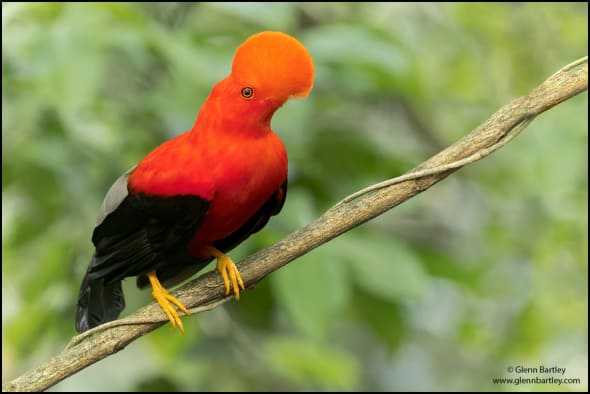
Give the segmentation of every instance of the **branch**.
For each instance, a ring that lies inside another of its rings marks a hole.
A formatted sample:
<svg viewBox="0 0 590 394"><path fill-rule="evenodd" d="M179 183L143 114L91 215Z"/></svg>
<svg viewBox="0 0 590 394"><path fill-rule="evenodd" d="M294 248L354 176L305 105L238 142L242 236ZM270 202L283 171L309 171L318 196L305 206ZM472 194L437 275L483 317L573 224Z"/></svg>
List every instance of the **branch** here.
<svg viewBox="0 0 590 394"><path fill-rule="evenodd" d="M427 189L464 165L477 161L503 146L518 134L538 115L558 104L586 90L588 83L588 58L584 57L566 66L554 74L527 95L516 99L501 108L482 124L460 140L402 176L371 186L345 198L312 223L287 236L277 243L242 260L238 265L247 287L252 287L269 274L304 254L349 230L379 215ZM74 338L63 352L34 369L3 385L3 391L39 391L44 390L82 369L104 358L121 350L131 342L164 324L168 320L159 307L153 303L127 317L92 329ZM230 299L224 296L224 286L217 273L212 271L186 284L173 293L194 313L211 309Z"/></svg>

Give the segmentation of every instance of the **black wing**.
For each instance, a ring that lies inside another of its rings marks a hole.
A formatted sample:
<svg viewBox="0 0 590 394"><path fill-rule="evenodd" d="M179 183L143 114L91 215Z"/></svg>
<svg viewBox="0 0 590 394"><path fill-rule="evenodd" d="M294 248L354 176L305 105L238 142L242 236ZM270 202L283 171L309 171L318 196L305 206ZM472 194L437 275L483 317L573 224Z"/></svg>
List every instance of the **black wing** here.
<svg viewBox="0 0 590 394"><path fill-rule="evenodd" d="M121 203L94 231L92 240L96 248L94 263L89 269L89 280L103 279L106 285L127 277L142 275L165 264L168 259L176 255L179 249L185 249L205 217L210 203L201 197L189 195L168 197L152 196L141 194L129 194Z"/></svg>
<svg viewBox="0 0 590 394"><path fill-rule="evenodd" d="M198 260L189 258L186 246L204 219L210 204L205 198L190 195L167 197L153 196L142 194L130 194L126 188L130 169L115 182L105 197L92 239L96 249L81 287L78 300L76 318L76 328L81 332L105 322L116 318L124 307L124 300L120 282L124 277L143 275L154 269L158 270L168 264L175 266L181 262L185 264L198 264Z"/></svg>
<svg viewBox="0 0 590 394"><path fill-rule="evenodd" d="M227 252L235 247L245 240L251 235L261 230L267 223L271 216L278 214L284 205L287 189L287 180L281 186L249 220L241 227L236 231L225 238L214 242L214 246L223 252ZM159 268L157 273L158 277L165 286L171 286L180 283L197 272L209 263L212 259L204 260L196 260L185 252L183 254L179 254L166 265ZM145 276L140 276L137 280L138 286L142 288L150 284Z"/></svg>

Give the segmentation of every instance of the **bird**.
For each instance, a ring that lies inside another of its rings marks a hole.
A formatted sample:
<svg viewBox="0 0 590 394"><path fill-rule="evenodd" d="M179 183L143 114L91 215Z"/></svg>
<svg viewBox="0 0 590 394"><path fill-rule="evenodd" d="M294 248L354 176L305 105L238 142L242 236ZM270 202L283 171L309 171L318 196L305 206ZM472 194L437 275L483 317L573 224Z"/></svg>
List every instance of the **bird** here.
<svg viewBox="0 0 590 394"><path fill-rule="evenodd" d="M191 129L159 145L113 183L103 201L92 236L92 242L95 249L80 287L76 308L76 330L81 333L106 322L116 320L126 305L121 283L124 278L136 277L137 286L141 289L151 286L152 296L166 315L173 328L177 327L184 335L184 327L178 311L191 314L185 305L169 293L167 289L184 281L216 259L216 268L223 280L226 297L232 292L237 300L245 285L235 264L226 253L266 226L271 216L278 214L284 205L287 191L288 160L284 144L271 128L273 114L291 98L306 98L313 88L315 69L310 53L295 37L279 31L264 31L248 37L236 50L229 75L216 84L203 104Z"/></svg>

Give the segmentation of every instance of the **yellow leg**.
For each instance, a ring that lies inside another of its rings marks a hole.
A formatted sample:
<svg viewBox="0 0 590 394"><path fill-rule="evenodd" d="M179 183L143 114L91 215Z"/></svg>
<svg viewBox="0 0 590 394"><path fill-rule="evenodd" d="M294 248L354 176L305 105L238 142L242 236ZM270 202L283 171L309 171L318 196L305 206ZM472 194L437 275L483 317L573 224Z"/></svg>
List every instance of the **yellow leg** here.
<svg viewBox="0 0 590 394"><path fill-rule="evenodd" d="M157 277L155 270L148 273L147 276L151 284L153 290L152 293L153 298L157 301L161 308L167 316L170 321L173 329L178 325L182 335L184 334L184 329L183 324L176 310L172 304L176 305L176 307L187 315L191 315L186 307L178 300L174 297L162 286Z"/></svg>
<svg viewBox="0 0 590 394"><path fill-rule="evenodd" d="M208 250L217 260L217 269L220 273L224 282L226 291L225 294L226 296L230 294L230 290L233 286L234 294L237 301L240 297L240 289L245 290L245 285L237 268L229 256L226 255L214 247L209 247ZM230 285L230 279L231 281L231 287Z"/></svg>

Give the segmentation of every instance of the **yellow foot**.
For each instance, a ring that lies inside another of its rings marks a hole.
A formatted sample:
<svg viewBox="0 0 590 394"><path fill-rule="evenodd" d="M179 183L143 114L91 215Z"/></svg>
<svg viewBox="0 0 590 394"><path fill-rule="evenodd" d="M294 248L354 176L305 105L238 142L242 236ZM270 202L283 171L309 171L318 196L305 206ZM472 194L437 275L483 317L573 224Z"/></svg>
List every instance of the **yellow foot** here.
<svg viewBox="0 0 590 394"><path fill-rule="evenodd" d="M148 273L147 276L151 284L153 290L152 293L153 298L157 301L161 308L167 316L171 323L172 328L179 327L182 335L184 334L184 329L183 324L176 310L172 304L176 305L176 307L187 315L191 314L188 310L181 302L171 295L169 293L160 283L156 275L156 271L155 270Z"/></svg>
<svg viewBox="0 0 590 394"><path fill-rule="evenodd" d="M230 290L233 286L234 294L237 301L240 297L240 289L245 290L245 285L237 268L229 256L226 255L214 247L207 248L213 257L217 258L217 269L220 273L224 282L226 291L225 294L226 296L230 294ZM230 285L230 279L231 281L231 287Z"/></svg>

